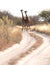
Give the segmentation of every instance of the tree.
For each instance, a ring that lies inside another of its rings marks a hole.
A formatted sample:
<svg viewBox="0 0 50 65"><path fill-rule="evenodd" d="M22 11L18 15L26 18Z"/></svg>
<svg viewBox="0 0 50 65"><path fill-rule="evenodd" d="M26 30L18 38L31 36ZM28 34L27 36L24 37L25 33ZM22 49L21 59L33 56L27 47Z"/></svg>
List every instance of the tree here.
<svg viewBox="0 0 50 65"><path fill-rule="evenodd" d="M44 11L46 10L43 11L38 15L45 18L45 22L46 21L50 22L50 11Z"/></svg>

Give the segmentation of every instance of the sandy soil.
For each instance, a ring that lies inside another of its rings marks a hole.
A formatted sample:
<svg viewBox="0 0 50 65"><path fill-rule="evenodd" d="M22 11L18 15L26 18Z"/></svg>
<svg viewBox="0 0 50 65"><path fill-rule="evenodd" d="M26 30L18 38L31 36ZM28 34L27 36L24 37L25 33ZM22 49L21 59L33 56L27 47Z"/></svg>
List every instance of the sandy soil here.
<svg viewBox="0 0 50 65"><path fill-rule="evenodd" d="M36 32L31 32L23 31L22 34L22 39L20 43L21 44L15 44L11 47L7 49L2 52L0 52L0 65L50 65L50 61L49 63L50 59L50 51L49 53L50 49L50 36Z"/></svg>

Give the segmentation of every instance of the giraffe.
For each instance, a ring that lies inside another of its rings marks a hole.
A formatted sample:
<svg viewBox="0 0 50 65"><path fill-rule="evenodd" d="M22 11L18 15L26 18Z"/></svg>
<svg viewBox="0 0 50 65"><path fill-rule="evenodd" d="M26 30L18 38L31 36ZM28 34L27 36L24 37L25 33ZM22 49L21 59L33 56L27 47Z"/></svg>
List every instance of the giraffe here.
<svg viewBox="0 0 50 65"><path fill-rule="evenodd" d="M24 17L23 12L23 10L21 10L22 16L22 31L24 27L26 28L27 27L28 29L29 25L29 20L27 15L27 11L24 11L26 16L27 17Z"/></svg>
<svg viewBox="0 0 50 65"><path fill-rule="evenodd" d="M21 10L22 16L22 31L25 23L24 15L23 14L23 10Z"/></svg>
<svg viewBox="0 0 50 65"><path fill-rule="evenodd" d="M25 23L28 25L26 25L28 29L30 26L30 21L27 14L27 11L24 11L26 16L26 18Z"/></svg>

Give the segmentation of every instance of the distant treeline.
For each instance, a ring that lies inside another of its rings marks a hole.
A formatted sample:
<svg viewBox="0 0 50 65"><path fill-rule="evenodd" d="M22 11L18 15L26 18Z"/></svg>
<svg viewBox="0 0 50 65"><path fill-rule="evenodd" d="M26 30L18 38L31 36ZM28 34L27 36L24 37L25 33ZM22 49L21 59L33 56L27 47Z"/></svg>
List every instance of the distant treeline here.
<svg viewBox="0 0 50 65"><path fill-rule="evenodd" d="M12 26L17 25L22 25L22 18L20 17L13 16L13 15L6 11L0 11L0 25L8 25ZM50 11L43 11L41 12L40 13L40 14L36 16L28 16L29 19L31 23L30 24L30 25L34 25L44 23L50 23Z"/></svg>

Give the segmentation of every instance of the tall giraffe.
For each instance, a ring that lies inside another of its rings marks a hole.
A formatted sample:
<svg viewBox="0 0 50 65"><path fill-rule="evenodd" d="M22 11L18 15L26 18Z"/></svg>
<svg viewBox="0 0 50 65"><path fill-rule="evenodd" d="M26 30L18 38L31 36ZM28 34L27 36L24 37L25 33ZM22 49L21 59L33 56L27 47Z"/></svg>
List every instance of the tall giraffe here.
<svg viewBox="0 0 50 65"><path fill-rule="evenodd" d="M24 19L23 10L21 10L22 16L22 21L24 21Z"/></svg>
<svg viewBox="0 0 50 65"><path fill-rule="evenodd" d="M25 11L26 18L25 16L24 18L23 11L24 10L21 10L22 16L22 29L27 26L28 29L29 25L29 20L27 15L27 11Z"/></svg>
<svg viewBox="0 0 50 65"><path fill-rule="evenodd" d="M22 16L22 29L23 29L25 22L24 15L23 14L23 10L21 10Z"/></svg>
<svg viewBox="0 0 50 65"><path fill-rule="evenodd" d="M27 25L27 28L30 27L30 22L28 18L27 11L25 11L26 19L25 21Z"/></svg>
<svg viewBox="0 0 50 65"><path fill-rule="evenodd" d="M27 11L25 11L26 19L26 24L30 23L29 22L27 14Z"/></svg>

